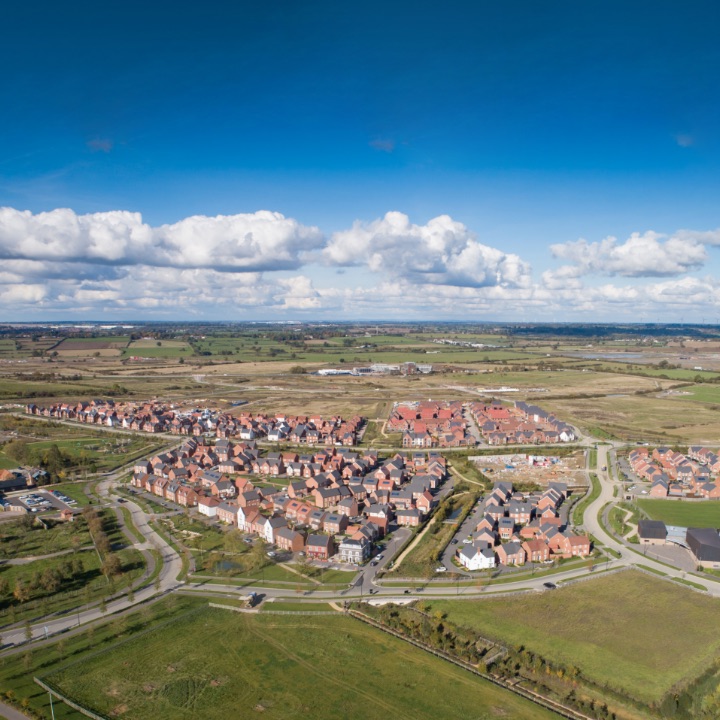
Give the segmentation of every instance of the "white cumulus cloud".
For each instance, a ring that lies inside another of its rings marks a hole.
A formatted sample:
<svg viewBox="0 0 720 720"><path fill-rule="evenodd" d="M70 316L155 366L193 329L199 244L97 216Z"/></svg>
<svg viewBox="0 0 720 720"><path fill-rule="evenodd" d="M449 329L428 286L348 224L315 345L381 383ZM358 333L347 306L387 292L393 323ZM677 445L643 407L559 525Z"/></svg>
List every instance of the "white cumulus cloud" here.
<svg viewBox="0 0 720 720"><path fill-rule="evenodd" d="M123 265L143 264L181 268L192 267L213 268L220 271L247 272L266 270L296 269L302 265L302 254L323 246L323 237L318 228L306 226L279 213L266 211L217 217L192 216L173 224L154 227L144 223L140 214L126 211L115 211L80 215L66 208L38 214L5 207L0 209L0 258L21 260L81 262Z"/></svg>
<svg viewBox="0 0 720 720"><path fill-rule="evenodd" d="M708 259L703 236L709 239L710 235L702 233L695 237L688 230L669 237L650 231L644 233L634 233L624 242L620 242L614 237L608 237L599 242L589 242L583 239L572 242L551 245L550 249L554 257L569 261L576 268L579 275L592 274L632 277L652 277L675 276L700 268Z"/></svg>
<svg viewBox="0 0 720 720"><path fill-rule="evenodd" d="M342 266L365 265L374 272L402 278L416 284L434 284L467 287L481 287L499 285L523 286L529 282L530 268L519 256L479 243L465 225L446 215L433 218L424 225L413 224L405 213L389 212L384 217L368 223L356 222L350 229L333 234L323 253L329 263Z"/></svg>

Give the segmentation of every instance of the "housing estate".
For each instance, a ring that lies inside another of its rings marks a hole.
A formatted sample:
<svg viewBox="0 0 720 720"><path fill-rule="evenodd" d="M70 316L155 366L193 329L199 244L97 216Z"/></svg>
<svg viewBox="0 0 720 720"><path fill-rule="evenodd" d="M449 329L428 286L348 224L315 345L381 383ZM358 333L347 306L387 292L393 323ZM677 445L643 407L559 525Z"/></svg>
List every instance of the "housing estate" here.
<svg viewBox="0 0 720 720"><path fill-rule="evenodd" d="M463 415L463 404L459 402L428 402L408 402L395 404L387 423L387 431L392 432L401 432L403 436L402 443L404 448L458 447L476 445L475 438L470 434L468 424Z"/></svg>
<svg viewBox="0 0 720 720"><path fill-rule="evenodd" d="M629 453L628 461L635 474L650 484L649 496L660 498L669 497L686 497L712 499L720 499L720 484L717 480L717 475L720 470L720 458L712 450L699 446L691 446L687 455L665 447L659 447L652 449L645 447L636 448Z"/></svg>
<svg viewBox="0 0 720 720"><path fill-rule="evenodd" d="M469 402L468 409L476 422L485 441L491 445L524 444L557 443L569 442L577 439L573 428L550 413L534 405L519 401L515 402L513 406L504 405L499 400L493 400L489 403L479 402Z"/></svg>
<svg viewBox="0 0 720 720"><path fill-rule="evenodd" d="M563 483L551 483L544 492L526 494L515 492L511 483L497 482L485 502L484 515L476 527L472 541L457 551L456 556L459 563L470 570L486 569L499 565L521 565L527 562L540 563L559 558L583 557L590 554L592 547L589 537L575 535L560 518L558 509L567 497L567 485Z"/></svg>
<svg viewBox="0 0 720 720"><path fill-rule="evenodd" d="M327 559L337 554L343 562L362 562L370 556L373 542L387 533L391 525L418 525L431 513L436 503L435 496L446 475L445 459L436 453L396 454L382 461L373 449L359 452L333 446L304 455L292 452L261 454L254 441L238 443L222 438L208 446L200 439L188 438L179 448L136 463L131 481L132 485L178 504L197 507L200 513L262 537L268 542L294 552L304 548L313 559ZM284 488L256 487L251 480L250 474L284 477L289 481ZM306 548L311 537L330 537L332 541Z"/></svg>

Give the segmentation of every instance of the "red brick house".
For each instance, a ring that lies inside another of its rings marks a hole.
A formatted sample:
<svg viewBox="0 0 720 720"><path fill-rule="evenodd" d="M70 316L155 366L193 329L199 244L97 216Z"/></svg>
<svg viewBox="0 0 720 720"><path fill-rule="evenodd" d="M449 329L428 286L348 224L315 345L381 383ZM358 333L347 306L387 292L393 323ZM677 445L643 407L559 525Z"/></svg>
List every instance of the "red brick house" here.
<svg viewBox="0 0 720 720"><path fill-rule="evenodd" d="M305 537L300 533L289 528L279 528L275 534L275 540L277 545L281 550L293 552L298 552L303 550L305 546Z"/></svg>
<svg viewBox="0 0 720 720"><path fill-rule="evenodd" d="M333 536L325 535L311 535L307 538L306 545L306 551L308 558L323 561L328 560L335 552Z"/></svg>
<svg viewBox="0 0 720 720"><path fill-rule="evenodd" d="M550 550L546 542L538 539L534 539L526 541L522 545L522 547L525 552L527 561L536 563L543 562L549 559L550 555Z"/></svg>

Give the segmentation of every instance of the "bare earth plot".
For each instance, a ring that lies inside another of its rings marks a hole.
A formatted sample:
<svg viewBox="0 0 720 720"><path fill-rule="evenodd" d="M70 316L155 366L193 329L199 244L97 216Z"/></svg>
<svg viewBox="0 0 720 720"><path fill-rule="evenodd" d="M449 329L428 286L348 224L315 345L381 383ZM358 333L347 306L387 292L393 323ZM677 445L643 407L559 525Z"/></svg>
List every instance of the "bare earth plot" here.
<svg viewBox="0 0 720 720"><path fill-rule="evenodd" d="M427 719L457 717L478 719L548 720L557 716L415 648L347 617L277 616L248 616L220 610L203 609L149 634L127 642L49 676L48 680L72 697L102 713L132 719L174 720L201 717L207 720L224 720L229 717L303 718Z"/></svg>

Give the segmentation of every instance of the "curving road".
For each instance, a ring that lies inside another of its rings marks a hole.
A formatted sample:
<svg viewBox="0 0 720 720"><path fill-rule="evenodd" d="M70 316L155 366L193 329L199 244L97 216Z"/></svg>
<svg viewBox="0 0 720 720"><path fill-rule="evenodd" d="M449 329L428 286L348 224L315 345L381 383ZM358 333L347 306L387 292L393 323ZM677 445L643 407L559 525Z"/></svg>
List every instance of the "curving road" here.
<svg viewBox="0 0 720 720"><path fill-rule="evenodd" d="M267 598L298 598L295 587L279 588L179 582L177 578L182 568L182 558L149 525L149 515L134 502L125 499L124 506L130 511L134 524L146 540L134 546L141 550L156 549L161 555L163 563L159 576L159 588L149 586L135 592L132 603L125 594L109 602L104 613L97 607L86 606L60 617L52 616L32 626L32 642L42 642L44 638L90 623L106 620L107 616L129 610L134 606L180 589L185 593L200 594L207 597L230 596L235 597L253 591ZM352 583L343 590L307 590L302 597L311 601L325 602L372 596L385 601L426 597L452 597L475 598L513 591L543 590L543 584L549 580L556 583L586 575L588 569L576 568L550 575L541 571L514 581L486 587L451 585L444 588L429 580L421 589L414 585L389 587L376 582L377 573L390 562L406 538L408 530L399 530L388 544L381 561L376 566L368 565L359 570ZM606 532L599 519L604 505L618 501L614 494L615 483L607 471L597 470L601 486L600 496L587 507L584 517L584 527L603 544L620 554L620 558L606 561L606 568L623 568L639 562L672 578L683 579L689 574L670 567L633 551ZM107 507L119 507L113 492L114 483L127 471L123 468L98 483L98 492ZM16 627L3 631L3 642L15 644L2 654L17 652L27 643L24 627ZM709 594L720 597L720 583L702 576L690 574L693 582L704 587ZM598 450L598 467L610 467L609 451L615 445L599 445ZM452 581L442 577L444 584Z"/></svg>
<svg viewBox="0 0 720 720"><path fill-rule="evenodd" d="M154 583L135 592L131 603L124 594L106 603L106 612L102 613L97 604L82 607L63 616L49 618L31 626L32 640L45 638L91 622L102 620L109 615L123 611L155 597L177 589L182 583L176 579L182 569L182 560L175 550L164 541L148 524L148 516L138 505L131 501L126 501L125 505L129 510L137 528L146 539L145 543L135 545L139 550L153 548L159 552L163 563L159 575L159 589ZM111 493L113 484L120 475L124 474L125 470L117 472L99 483L98 490L101 497L106 498L109 505L116 505L116 499ZM3 632L3 643L17 646L27 642L25 628L16 626Z"/></svg>

